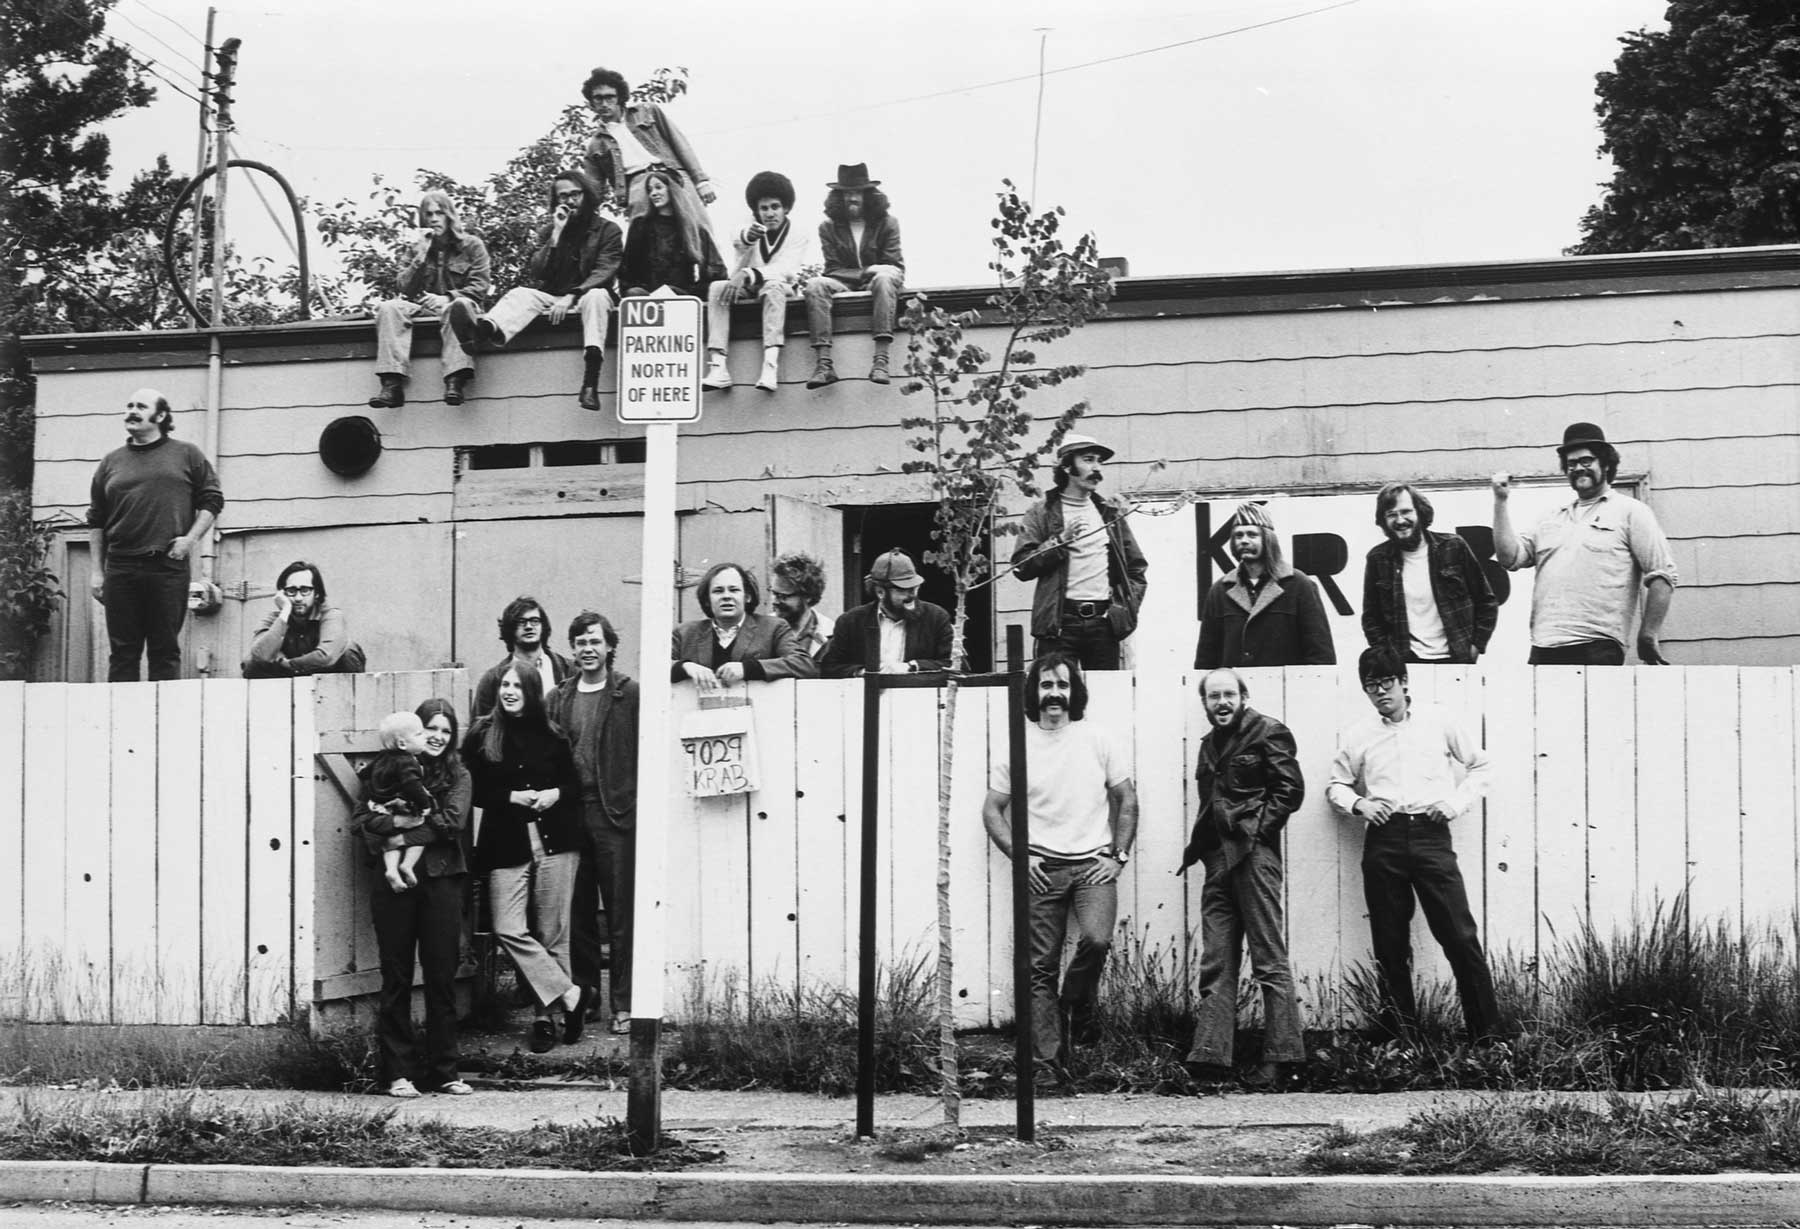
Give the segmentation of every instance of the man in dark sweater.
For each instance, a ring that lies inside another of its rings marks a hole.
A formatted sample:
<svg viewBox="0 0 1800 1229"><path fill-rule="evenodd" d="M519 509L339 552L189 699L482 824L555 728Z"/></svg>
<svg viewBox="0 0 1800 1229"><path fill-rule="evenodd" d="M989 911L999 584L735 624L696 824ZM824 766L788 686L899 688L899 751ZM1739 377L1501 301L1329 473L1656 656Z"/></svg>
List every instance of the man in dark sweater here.
<svg viewBox="0 0 1800 1229"><path fill-rule="evenodd" d="M212 527L225 502L216 469L197 446L170 438L173 427L170 402L155 389L143 388L130 395L123 418L129 441L105 456L93 474L89 514L93 597L104 604L110 649L108 681L137 681L147 645L150 681L180 678L181 654L178 638L187 610L190 554Z"/></svg>

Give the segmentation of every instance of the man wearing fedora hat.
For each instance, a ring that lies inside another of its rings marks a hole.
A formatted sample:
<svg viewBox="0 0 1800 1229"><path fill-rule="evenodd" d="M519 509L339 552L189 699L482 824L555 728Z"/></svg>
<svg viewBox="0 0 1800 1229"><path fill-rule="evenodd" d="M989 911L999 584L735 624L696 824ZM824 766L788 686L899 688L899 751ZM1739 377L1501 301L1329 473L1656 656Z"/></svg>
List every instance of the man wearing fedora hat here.
<svg viewBox="0 0 1800 1229"><path fill-rule="evenodd" d="M1086 435L1068 434L1058 446L1052 488L1043 502L1026 511L1012 559L1012 573L1021 580L1036 580L1031 623L1037 656L1060 649L1090 669L1119 669L1122 642L1133 633L1146 588L1147 561L1125 519L1126 510L1098 494L1104 479L1104 464L1114 456L1113 450Z"/></svg>
<svg viewBox="0 0 1800 1229"><path fill-rule="evenodd" d="M702 385L718 392L733 386L726 359L730 333L730 308L742 296L755 296L762 304L763 365L755 386L771 393L777 390L778 359L784 342L788 301L798 290L803 271L817 261L811 236L791 224L790 214L796 195L790 178L773 171L760 171L748 182L744 197L754 217L734 238L735 263L731 277L712 283L708 295L708 337L709 366Z"/></svg>
<svg viewBox="0 0 1800 1229"><path fill-rule="evenodd" d="M868 379L877 384L890 383L889 354L896 319L898 295L905 281L899 222L890 214L887 196L878 190L881 181L869 179L866 163L840 165L825 202L826 220L820 224L819 238L825 273L808 280L804 289L816 366L807 387L816 389L837 381L832 355L832 299L842 292L868 290L872 297L871 329L876 347Z"/></svg>
<svg viewBox="0 0 1800 1229"><path fill-rule="evenodd" d="M836 621L831 639L819 664L824 678L850 678L866 673L902 673L950 669L955 658L951 616L942 607L917 597L924 580L907 554L895 548L879 556L864 581L875 600L844 612Z"/></svg>
<svg viewBox="0 0 1800 1229"><path fill-rule="evenodd" d="M1512 476L1504 471L1493 476L1495 555L1511 571L1534 566L1538 570L1532 598L1530 665L1622 665L1636 618L1639 590L1645 590L1642 618L1636 636L1637 653L1644 664L1668 664L1660 651L1659 636L1671 602L1678 571L1666 538L1648 506L1613 489L1620 457L1597 424L1579 422L1569 426L1557 451L1563 471L1577 499L1546 517L1527 534L1515 533L1507 508Z"/></svg>

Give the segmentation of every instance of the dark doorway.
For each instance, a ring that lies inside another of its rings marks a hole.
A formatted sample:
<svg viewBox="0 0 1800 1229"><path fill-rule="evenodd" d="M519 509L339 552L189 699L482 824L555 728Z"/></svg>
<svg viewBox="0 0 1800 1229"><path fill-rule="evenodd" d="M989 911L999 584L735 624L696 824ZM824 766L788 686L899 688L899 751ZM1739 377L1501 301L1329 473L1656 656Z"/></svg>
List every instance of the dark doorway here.
<svg viewBox="0 0 1800 1229"><path fill-rule="evenodd" d="M862 582L872 561L883 552L897 548L907 553L919 567L924 578L921 599L938 604L954 615L954 585L949 573L925 561L925 554L935 546L932 537L937 507L933 502L842 507L844 526L844 587L839 596L844 609L870 601ZM991 671L993 637L991 585L969 594L964 644L970 668L978 672Z"/></svg>

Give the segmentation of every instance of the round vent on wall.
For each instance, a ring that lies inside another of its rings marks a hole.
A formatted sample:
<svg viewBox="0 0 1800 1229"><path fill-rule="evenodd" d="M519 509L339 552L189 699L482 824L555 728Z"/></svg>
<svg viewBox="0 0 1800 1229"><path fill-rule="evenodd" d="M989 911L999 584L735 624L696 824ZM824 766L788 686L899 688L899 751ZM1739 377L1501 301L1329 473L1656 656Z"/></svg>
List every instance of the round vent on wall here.
<svg viewBox="0 0 1800 1229"><path fill-rule="evenodd" d="M322 463L335 474L346 477L360 476L372 468L382 451L380 432L369 418L361 415L334 419L320 435L318 450Z"/></svg>

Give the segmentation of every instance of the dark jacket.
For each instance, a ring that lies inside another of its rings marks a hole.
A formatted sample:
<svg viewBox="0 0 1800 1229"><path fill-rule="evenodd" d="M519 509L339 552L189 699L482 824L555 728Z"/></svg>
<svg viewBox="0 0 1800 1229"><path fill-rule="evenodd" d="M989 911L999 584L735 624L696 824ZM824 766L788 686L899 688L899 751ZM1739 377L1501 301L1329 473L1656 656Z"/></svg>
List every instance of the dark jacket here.
<svg viewBox="0 0 1800 1229"><path fill-rule="evenodd" d="M475 868L480 871L523 865L533 857L526 826L536 822L547 853L573 852L583 847L579 813L579 783L570 746L558 730L518 730L509 738L501 764L488 760L481 747L485 723L477 722L464 740L460 754L472 777L474 802L484 812L475 853ZM514 790L542 790L551 788L561 790L557 805L539 813L509 800Z"/></svg>
<svg viewBox="0 0 1800 1229"><path fill-rule="evenodd" d="M581 294L591 289L610 287L615 280L623 255L623 237L619 227L606 217L596 213L591 215L586 233L581 237L577 263L582 275L570 285L550 285L547 280L555 245L551 241L554 222L546 222L538 230L534 246L526 267L527 280L537 288L554 295Z"/></svg>
<svg viewBox="0 0 1800 1229"><path fill-rule="evenodd" d="M1204 860L1209 875L1236 866L1256 841L1279 851L1279 833L1305 796L1304 780L1296 759L1296 743L1290 731L1282 724L1245 705L1235 725L1228 730L1213 728L1201 742L1196 771L1198 814L1183 856L1182 869Z"/></svg>
<svg viewBox="0 0 1800 1229"><path fill-rule="evenodd" d="M724 265L709 229L703 223L696 232L702 246L702 257L698 262L680 253L672 266L664 264L657 251L657 228L673 222L659 223L654 213L631 221L618 276L622 290L650 292L665 284L678 293L705 299L711 284L725 277Z"/></svg>
<svg viewBox="0 0 1800 1229"><path fill-rule="evenodd" d="M635 681L615 670L610 675L610 686L601 693L594 728L589 734L590 745L573 747L579 773L582 764L591 764L597 781L600 805L613 825L620 829L634 829L638 765L639 686ZM547 710L551 720L572 734L573 726L565 717L573 703L580 677L577 673L564 681L549 698Z"/></svg>
<svg viewBox="0 0 1800 1229"><path fill-rule="evenodd" d="M1498 603L1479 561L1461 536L1425 530L1432 592L1444 627L1451 661L1471 664L1486 648L1497 621ZM1389 645L1405 657L1411 646L1403 582L1403 551L1390 539L1367 552L1361 623L1369 646Z"/></svg>
<svg viewBox="0 0 1800 1229"><path fill-rule="evenodd" d="M879 264L905 269L898 221L890 214L866 224L860 247L854 243L849 224L824 220L819 227L819 241L825 275L859 288L867 279L868 266Z"/></svg>
<svg viewBox="0 0 1800 1229"><path fill-rule="evenodd" d="M1239 569L1215 582L1204 600L1194 668L1210 669L1222 666L1239 667L1336 664L1336 656L1329 623L1314 581L1297 571L1268 579L1253 603Z"/></svg>
<svg viewBox="0 0 1800 1229"><path fill-rule="evenodd" d="M1035 638L1052 638L1060 635L1062 608L1066 589L1068 553L1066 546L1038 553L1043 543L1063 530L1064 518L1061 493L1052 491L1042 503L1031 505L1023 518L1018 543L1012 555L1012 572L1017 579L1038 581L1032 604L1031 632ZM1134 625L1147 588L1147 562L1122 512L1098 494L1092 500L1107 528L1109 581L1116 599L1130 593L1130 624Z"/></svg>
<svg viewBox="0 0 1800 1229"><path fill-rule="evenodd" d="M781 617L751 613L746 615L742 625L728 652L726 660L742 662L746 679L818 678L818 665L800 645L791 627ZM689 681L682 665L687 662L711 666L715 645L712 620L703 618L678 625L673 633L671 681Z"/></svg>
<svg viewBox="0 0 1800 1229"><path fill-rule="evenodd" d="M483 240L471 233L458 237L454 248L431 244L422 256L414 248L408 251L397 279L397 290L401 298L415 299L427 293L466 298L479 307L485 304L492 290L490 256Z"/></svg>
<svg viewBox="0 0 1800 1229"><path fill-rule="evenodd" d="M878 670L880 661L880 621L877 601L847 610L836 620L831 639L820 662L820 674L826 678L847 678ZM921 600L905 629L905 656L916 671L950 670L954 657L952 616L940 606Z"/></svg>
<svg viewBox="0 0 1800 1229"><path fill-rule="evenodd" d="M463 844L468 829L472 806L472 779L455 748L447 748L443 754L445 762L437 771L428 763L424 773L425 783L436 804L423 825L405 829L396 829L391 816L377 812L358 812L362 822L360 832L365 837L385 838L400 834L407 845L424 845L424 851L417 866L418 872L425 877L436 878L467 873L468 868Z"/></svg>
<svg viewBox="0 0 1800 1229"><path fill-rule="evenodd" d="M498 686L505 672L513 663L513 656L509 655L484 672L475 687L471 708L471 721L477 720L492 710L497 700ZM550 663L553 684L560 684L576 672L571 659L545 646L542 654Z"/></svg>

